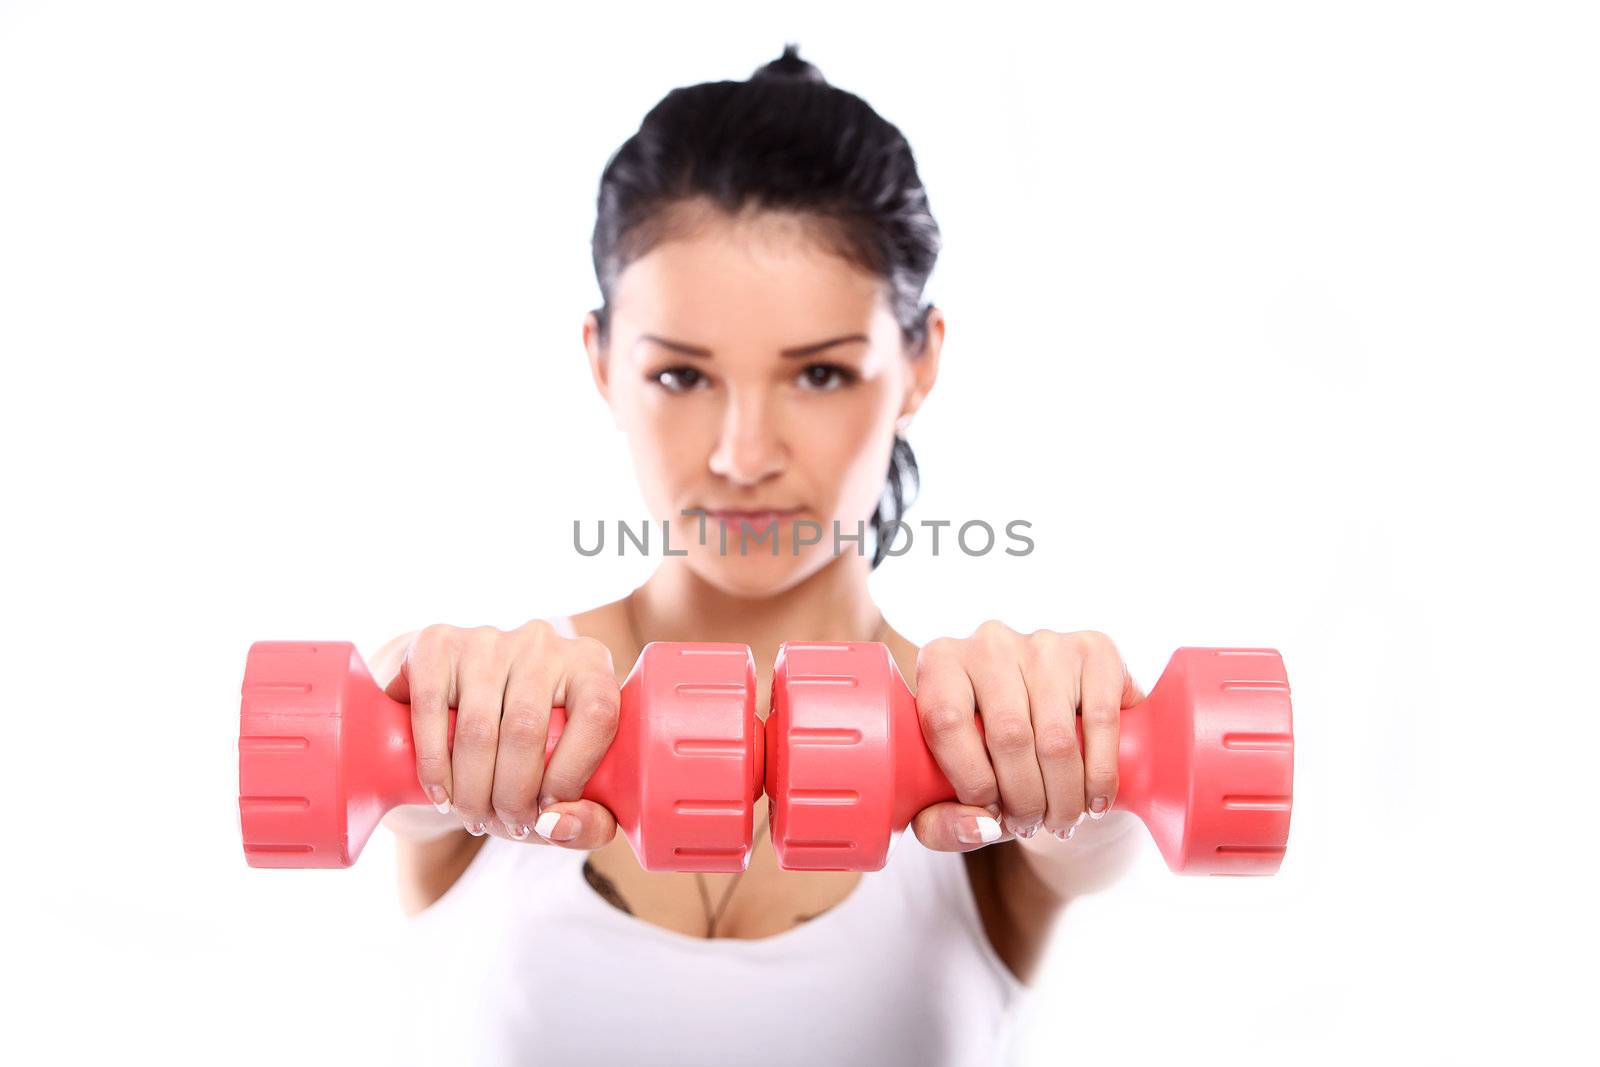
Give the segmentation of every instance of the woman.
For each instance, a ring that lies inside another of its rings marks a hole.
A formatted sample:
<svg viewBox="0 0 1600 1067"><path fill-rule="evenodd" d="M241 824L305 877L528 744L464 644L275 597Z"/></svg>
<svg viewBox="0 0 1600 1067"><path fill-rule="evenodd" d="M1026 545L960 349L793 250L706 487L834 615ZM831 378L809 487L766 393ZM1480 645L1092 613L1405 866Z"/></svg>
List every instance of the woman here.
<svg viewBox="0 0 1600 1067"><path fill-rule="evenodd" d="M440 940L424 998L455 1062L978 1063L1002 1059L1012 1017L1065 902L1114 880L1138 846L1134 816L1115 811L1118 711L1142 698L1111 642L1097 633L1016 632L992 620L965 639L940 638L919 649L889 626L868 588L918 474L903 432L934 385L946 322L921 296L939 250L939 232L904 137L858 97L829 86L793 46L747 81L702 84L668 93L603 173L592 252L603 300L582 328L594 381L628 440L651 514L671 524L675 551L631 595L568 618L537 619L512 631L434 626L394 639L372 661L392 697L412 704L420 780L436 806L393 811L405 909ZM736 641L753 647L764 718L774 656L783 640L884 641L916 691L924 734L960 798L922 810L878 873L778 870L760 800L751 863L743 874L646 873L604 807L578 797L614 734L620 687L644 644L650 641ZM550 707L564 706L570 722L547 766L542 760ZM720 551L721 532L775 535L746 553ZM797 549L801 519L842 534ZM460 709L453 750L446 747L447 707ZM1079 752L1072 719L1082 712L1086 742Z"/></svg>

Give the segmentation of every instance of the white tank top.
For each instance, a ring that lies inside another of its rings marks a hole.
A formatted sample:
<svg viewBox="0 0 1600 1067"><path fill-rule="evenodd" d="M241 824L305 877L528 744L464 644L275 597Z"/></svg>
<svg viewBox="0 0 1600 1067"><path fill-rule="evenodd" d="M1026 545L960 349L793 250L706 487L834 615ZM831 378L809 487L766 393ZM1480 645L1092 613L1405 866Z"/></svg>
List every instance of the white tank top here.
<svg viewBox="0 0 1600 1067"><path fill-rule="evenodd" d="M994 951L982 924L961 854L929 851L909 831L899 834L883 871L866 872L846 899L806 923L761 939L701 938L681 934L621 911L601 898L582 876L585 852L487 837L464 873L440 899L406 923L404 953L417 995L405 1007L398 1051L418 1064L576 1064L749 1065L768 1067L862 1064L880 1067L996 1064L1006 1062L1013 1028L1027 992ZM569 619L551 619L570 636Z"/></svg>

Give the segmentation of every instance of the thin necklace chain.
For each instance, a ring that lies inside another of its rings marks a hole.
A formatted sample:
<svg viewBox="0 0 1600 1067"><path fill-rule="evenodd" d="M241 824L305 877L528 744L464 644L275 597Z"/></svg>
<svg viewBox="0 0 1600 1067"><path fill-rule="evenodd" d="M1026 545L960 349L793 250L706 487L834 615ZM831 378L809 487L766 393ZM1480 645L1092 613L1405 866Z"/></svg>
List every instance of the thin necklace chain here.
<svg viewBox="0 0 1600 1067"><path fill-rule="evenodd" d="M702 872L694 872L701 897L706 921L706 938L714 938L717 925L740 882L745 871L741 870L734 875L714 912L711 907L709 890ZM624 609L635 650L634 661L642 654L644 646L633 605L633 590L624 599ZM880 611L879 625L873 640L880 641L886 634L888 628L886 619ZM762 834L766 829L768 820L763 820L756 830L751 847L752 857Z"/></svg>

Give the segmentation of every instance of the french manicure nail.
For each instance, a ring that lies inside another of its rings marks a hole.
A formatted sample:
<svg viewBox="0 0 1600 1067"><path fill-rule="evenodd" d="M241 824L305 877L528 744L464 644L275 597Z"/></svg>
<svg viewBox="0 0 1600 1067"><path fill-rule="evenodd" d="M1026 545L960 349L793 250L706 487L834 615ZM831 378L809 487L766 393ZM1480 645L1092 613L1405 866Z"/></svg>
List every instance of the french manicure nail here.
<svg viewBox="0 0 1600 1067"><path fill-rule="evenodd" d="M487 830L484 821L479 820L470 822L465 825L466 830L475 836L483 836Z"/></svg>
<svg viewBox="0 0 1600 1067"><path fill-rule="evenodd" d="M573 817L563 824L563 814L555 811L547 811L541 814L535 825L535 831L548 840L556 842L563 842L571 840L577 836L578 830L577 819Z"/></svg>
<svg viewBox="0 0 1600 1067"><path fill-rule="evenodd" d="M966 844L985 844L998 840L1002 833L999 824L994 818L986 816L962 816L957 820L956 835L959 842Z"/></svg>
<svg viewBox="0 0 1600 1067"><path fill-rule="evenodd" d="M513 838L519 840L525 839L528 835L530 831L530 827L524 823L507 823L508 831Z"/></svg>
<svg viewBox="0 0 1600 1067"><path fill-rule="evenodd" d="M1001 806L997 803L992 803L986 806L986 808L994 818L998 819L1001 814Z"/></svg>
<svg viewBox="0 0 1600 1067"><path fill-rule="evenodd" d="M438 785L430 785L427 790L430 801L439 813L444 814L448 813L451 807L449 798L443 787Z"/></svg>
<svg viewBox="0 0 1600 1067"><path fill-rule="evenodd" d="M1016 831L1017 836L1026 839L1031 839L1040 829L1041 823L1035 822Z"/></svg>
<svg viewBox="0 0 1600 1067"><path fill-rule="evenodd" d="M1104 796L1097 796L1091 801L1089 813L1090 817L1097 820L1103 818L1108 808L1109 804L1108 798Z"/></svg>

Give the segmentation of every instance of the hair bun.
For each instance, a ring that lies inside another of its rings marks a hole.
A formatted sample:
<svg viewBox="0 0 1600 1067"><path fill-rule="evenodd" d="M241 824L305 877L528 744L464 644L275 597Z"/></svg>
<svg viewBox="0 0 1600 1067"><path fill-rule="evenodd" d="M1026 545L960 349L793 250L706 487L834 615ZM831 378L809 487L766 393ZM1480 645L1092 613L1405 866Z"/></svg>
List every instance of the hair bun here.
<svg viewBox="0 0 1600 1067"><path fill-rule="evenodd" d="M825 84L826 80L818 68L799 56L797 44L787 43L781 57L757 69L752 75L752 79L765 78L791 78Z"/></svg>

